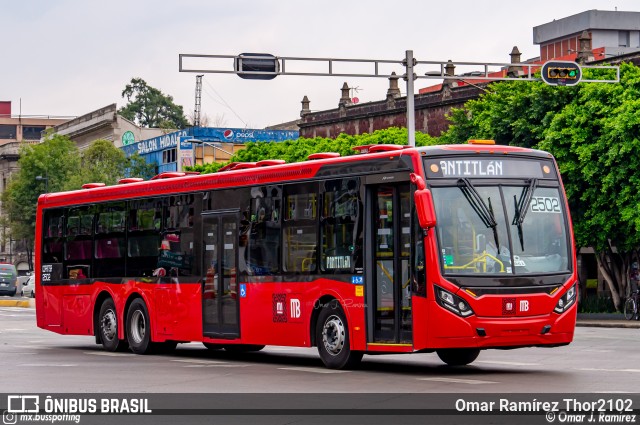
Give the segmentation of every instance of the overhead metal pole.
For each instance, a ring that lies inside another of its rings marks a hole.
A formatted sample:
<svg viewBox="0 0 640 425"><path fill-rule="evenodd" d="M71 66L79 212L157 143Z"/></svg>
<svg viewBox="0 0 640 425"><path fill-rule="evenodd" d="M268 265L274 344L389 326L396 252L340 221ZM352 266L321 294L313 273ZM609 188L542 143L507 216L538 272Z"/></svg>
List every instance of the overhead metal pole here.
<svg viewBox="0 0 640 425"><path fill-rule="evenodd" d="M406 73L404 77L406 81L407 91L406 99L407 115L408 146L415 147L415 115L414 92L414 81L415 77L414 72L414 66L415 64L412 50L407 50L404 66L405 64Z"/></svg>

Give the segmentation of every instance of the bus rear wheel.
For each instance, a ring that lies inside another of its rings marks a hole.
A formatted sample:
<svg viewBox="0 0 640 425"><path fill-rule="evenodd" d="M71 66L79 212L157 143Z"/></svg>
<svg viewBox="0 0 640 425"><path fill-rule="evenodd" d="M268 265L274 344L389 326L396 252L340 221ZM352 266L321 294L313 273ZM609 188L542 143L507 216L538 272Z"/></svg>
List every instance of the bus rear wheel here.
<svg viewBox="0 0 640 425"><path fill-rule="evenodd" d="M350 350L350 341L348 328L345 314L340 305L336 302L322 308L318 317L316 332L316 341L319 354L325 366L331 369L349 369L357 366L362 359L363 353Z"/></svg>
<svg viewBox="0 0 640 425"><path fill-rule="evenodd" d="M445 363L450 366L460 366L467 365L475 361L481 351L478 349L442 349L440 350L436 350L438 357Z"/></svg>
<svg viewBox="0 0 640 425"><path fill-rule="evenodd" d="M132 351L137 354L147 354L151 352L152 346L150 335L151 332L150 323L148 312L146 305L142 299L136 298L131 304L127 312L126 323L125 328L128 342Z"/></svg>
<svg viewBox="0 0 640 425"><path fill-rule="evenodd" d="M125 350L127 345L125 341L118 339L118 320L114 302L111 298L107 298L102 303L98 317L97 329L100 334L100 340L105 349L112 352Z"/></svg>

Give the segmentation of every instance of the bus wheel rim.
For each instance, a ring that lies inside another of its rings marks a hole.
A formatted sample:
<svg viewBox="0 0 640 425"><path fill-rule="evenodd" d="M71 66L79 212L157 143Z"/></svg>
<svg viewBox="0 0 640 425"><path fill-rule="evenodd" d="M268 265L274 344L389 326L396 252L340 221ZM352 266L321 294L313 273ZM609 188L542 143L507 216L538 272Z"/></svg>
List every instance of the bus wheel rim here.
<svg viewBox="0 0 640 425"><path fill-rule="evenodd" d="M136 344L140 344L143 340L145 336L146 330L146 321L144 315L139 309L133 312L131 319L131 334L132 338Z"/></svg>
<svg viewBox="0 0 640 425"><path fill-rule="evenodd" d="M117 335L117 324L115 312L111 309L108 309L103 316L101 325L102 329L103 335L107 340L111 341L115 339Z"/></svg>
<svg viewBox="0 0 640 425"><path fill-rule="evenodd" d="M322 332L322 337L325 350L332 355L338 355L342 350L344 346L346 337L346 333L344 325L341 319L334 315L326 319Z"/></svg>

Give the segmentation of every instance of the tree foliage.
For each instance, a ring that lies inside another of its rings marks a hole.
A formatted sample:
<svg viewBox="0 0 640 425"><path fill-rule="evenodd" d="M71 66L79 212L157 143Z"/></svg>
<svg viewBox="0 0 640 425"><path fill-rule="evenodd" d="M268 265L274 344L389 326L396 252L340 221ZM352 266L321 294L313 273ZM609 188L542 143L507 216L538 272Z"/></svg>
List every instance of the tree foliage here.
<svg viewBox="0 0 640 425"><path fill-rule="evenodd" d="M245 149L239 151L231 158L231 162L255 162L266 159L282 159L289 163L304 161L311 154L321 152L336 152L344 156L355 154L354 146L377 144L392 144L407 145L408 136L406 128L390 128L382 130L378 130L370 134L353 135L341 134L335 139L317 137L313 138L303 138L276 143L272 142L248 142ZM436 139L426 134L416 132L416 146L432 145L437 143ZM205 173L215 172L225 164L207 164L203 166L190 167L191 169Z"/></svg>
<svg viewBox="0 0 640 425"><path fill-rule="evenodd" d="M557 161L569 201L577 247L594 247L600 269L611 290L617 308L628 285L627 269L640 244L640 173L640 159L637 154L640 149L640 68L630 64L623 64L620 69L621 79L620 84L582 83L573 87L553 87L540 83L508 82L491 84L489 92L478 99L467 103L464 110L456 110L451 115L452 125L447 133L441 137L441 141L464 140L471 138L492 138L502 144L538 148L552 153Z"/></svg>
<svg viewBox="0 0 640 425"><path fill-rule="evenodd" d="M42 144L25 145L21 148L19 162L20 170L13 175L2 195L3 205L3 211L7 218L13 238L33 241L34 237L36 203L39 195L48 191L52 192L64 189L67 181L73 177L80 167L80 159L76 145L65 136L51 135Z"/></svg>
<svg viewBox="0 0 640 425"><path fill-rule="evenodd" d="M163 94L160 90L148 85L142 78L132 78L131 82L127 84L122 93L122 97L126 97L128 104L118 110L119 114L141 126L151 128L182 129L190 125L184 114L183 107L174 103L172 96Z"/></svg>
<svg viewBox="0 0 640 425"><path fill-rule="evenodd" d="M80 152L74 143L68 137L55 134L46 137L43 143L23 146L20 152L19 171L14 174L2 196L4 214L10 227L12 236L16 239L25 239L33 243L35 232L35 218L37 198L44 193L80 189L85 182L102 182L108 185L117 183L120 178L127 176L150 178L154 172L154 166L147 164L139 155L128 159L121 150L114 147L111 141L97 140L87 149Z"/></svg>

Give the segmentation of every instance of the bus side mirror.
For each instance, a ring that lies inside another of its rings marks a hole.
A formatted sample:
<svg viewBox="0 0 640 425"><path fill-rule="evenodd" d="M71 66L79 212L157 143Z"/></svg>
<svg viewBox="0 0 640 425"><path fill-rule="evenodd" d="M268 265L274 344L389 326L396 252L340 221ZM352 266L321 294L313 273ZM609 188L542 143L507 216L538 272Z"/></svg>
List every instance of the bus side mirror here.
<svg viewBox="0 0 640 425"><path fill-rule="evenodd" d="M425 188L426 189L420 189L415 191L414 196L415 203L418 220L420 227L424 229L433 228L436 224L436 216L431 191Z"/></svg>

